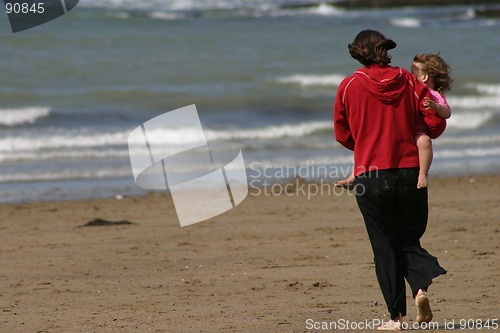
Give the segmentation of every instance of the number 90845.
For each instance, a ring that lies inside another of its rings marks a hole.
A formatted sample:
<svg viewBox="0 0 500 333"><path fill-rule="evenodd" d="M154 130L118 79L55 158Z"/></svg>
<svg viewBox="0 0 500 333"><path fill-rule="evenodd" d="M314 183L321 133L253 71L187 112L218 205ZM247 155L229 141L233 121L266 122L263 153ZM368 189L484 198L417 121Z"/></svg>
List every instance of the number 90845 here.
<svg viewBox="0 0 500 333"><path fill-rule="evenodd" d="M5 7L7 14L29 14L27 13L36 14L42 14L45 12L44 3L38 2L40 3L32 3L34 4L26 3L19 3L15 2L17 3L7 3L6 2Z"/></svg>

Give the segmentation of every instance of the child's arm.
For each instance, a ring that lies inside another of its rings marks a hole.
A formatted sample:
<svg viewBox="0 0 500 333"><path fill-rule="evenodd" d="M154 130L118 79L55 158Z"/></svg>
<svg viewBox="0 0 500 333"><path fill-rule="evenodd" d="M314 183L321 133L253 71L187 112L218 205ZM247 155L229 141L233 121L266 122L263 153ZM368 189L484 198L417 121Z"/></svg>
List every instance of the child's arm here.
<svg viewBox="0 0 500 333"><path fill-rule="evenodd" d="M446 119L450 118L451 114L451 110L450 107L444 104L440 104L435 101L434 100L427 97L424 100L423 104L425 108L431 109L436 111L441 118Z"/></svg>

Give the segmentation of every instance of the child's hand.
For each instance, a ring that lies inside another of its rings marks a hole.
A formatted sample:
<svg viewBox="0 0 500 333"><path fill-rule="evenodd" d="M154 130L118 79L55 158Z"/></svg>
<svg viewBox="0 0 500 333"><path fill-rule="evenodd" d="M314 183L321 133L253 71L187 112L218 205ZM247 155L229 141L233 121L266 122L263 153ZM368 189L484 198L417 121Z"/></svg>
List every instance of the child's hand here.
<svg viewBox="0 0 500 333"><path fill-rule="evenodd" d="M425 97L423 102L423 106L427 109L431 109L436 110L437 105L436 102L428 97Z"/></svg>

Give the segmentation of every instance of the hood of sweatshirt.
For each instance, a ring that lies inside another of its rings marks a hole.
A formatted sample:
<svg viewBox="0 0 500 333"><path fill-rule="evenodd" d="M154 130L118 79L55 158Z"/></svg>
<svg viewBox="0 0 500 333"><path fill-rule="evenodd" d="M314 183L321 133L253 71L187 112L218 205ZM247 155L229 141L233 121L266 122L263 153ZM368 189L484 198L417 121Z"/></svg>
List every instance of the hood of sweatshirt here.
<svg viewBox="0 0 500 333"><path fill-rule="evenodd" d="M393 104L399 99L406 89L408 82L407 72L398 67L374 65L360 69L359 69L354 73L355 77L363 82L363 85L372 95L385 104Z"/></svg>

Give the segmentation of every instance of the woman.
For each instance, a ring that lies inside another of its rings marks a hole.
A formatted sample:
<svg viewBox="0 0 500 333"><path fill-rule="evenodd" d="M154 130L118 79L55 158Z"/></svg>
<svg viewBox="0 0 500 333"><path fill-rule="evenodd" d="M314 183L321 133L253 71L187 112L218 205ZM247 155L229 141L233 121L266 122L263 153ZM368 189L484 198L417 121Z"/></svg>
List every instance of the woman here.
<svg viewBox="0 0 500 333"><path fill-rule="evenodd" d="M348 47L350 55L365 66L342 81L337 92L334 108L334 127L336 140L347 148L354 151L354 170L357 202L364 219L374 254L376 276L392 319L377 328L381 330L401 330L403 318L406 314L406 298L405 277L411 287L417 307L417 322L428 322L433 318L426 292L433 278L446 273L434 257L421 247L420 240L426 228L428 215L427 188L416 189L419 170L419 159L415 139L417 118L422 116L427 128L426 133L432 138L438 137L446 128L446 121L437 115L435 111L422 106L426 97L431 97L427 88L405 69L390 66L391 58L387 52L396 47L396 43L373 29L360 32Z"/></svg>

